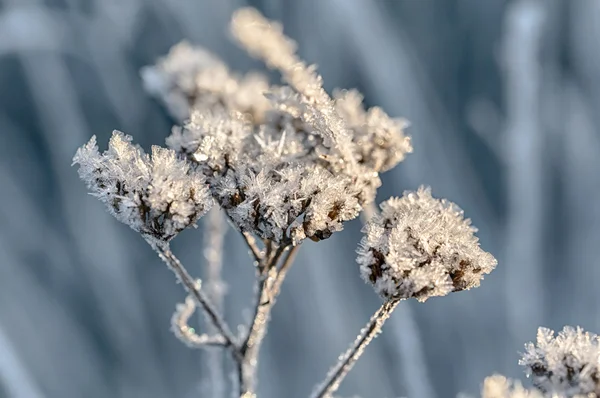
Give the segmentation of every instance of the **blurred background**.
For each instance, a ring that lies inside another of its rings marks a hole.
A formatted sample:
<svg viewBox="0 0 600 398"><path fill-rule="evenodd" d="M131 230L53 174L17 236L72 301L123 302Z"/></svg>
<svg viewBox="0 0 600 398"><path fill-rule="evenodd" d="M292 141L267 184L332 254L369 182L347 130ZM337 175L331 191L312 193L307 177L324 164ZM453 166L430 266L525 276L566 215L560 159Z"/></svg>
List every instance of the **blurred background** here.
<svg viewBox="0 0 600 398"><path fill-rule="evenodd" d="M240 71L262 67L229 42L225 28L233 9L248 4L259 8L267 17L283 21L287 34L299 42L300 55L318 66L328 88L359 88L368 106L380 105L391 115L409 118L415 152L391 172L384 174L378 201L424 184L432 186L434 195L456 201L479 228L482 246L499 258L498 268L483 281L481 288L427 301L402 303L340 389L343 396L434 398L454 397L458 392L477 393L484 377L495 372L522 378L517 362L524 343L534 340L538 325L558 329L569 324L600 333L600 234L600 133L600 2L593 0L253 0L0 0L0 398L176 398L211 397L204 383L208 374L204 352L187 350L168 330L171 313L184 296L172 275L137 234L108 215L100 202L88 195L70 162L76 149L96 133L103 149L113 128L124 131L145 147L163 143L173 122L162 106L145 94L138 72L183 38L207 47ZM284 286L262 354L260 397L294 398L307 396L379 305L379 299L358 275L354 251L361 236L359 219L327 241L304 244ZM230 228L226 239L224 277L228 284L226 316L233 326L246 318L252 290L252 267L243 243ZM185 232L174 241L174 250L193 274L203 275L203 234L201 228Z"/></svg>

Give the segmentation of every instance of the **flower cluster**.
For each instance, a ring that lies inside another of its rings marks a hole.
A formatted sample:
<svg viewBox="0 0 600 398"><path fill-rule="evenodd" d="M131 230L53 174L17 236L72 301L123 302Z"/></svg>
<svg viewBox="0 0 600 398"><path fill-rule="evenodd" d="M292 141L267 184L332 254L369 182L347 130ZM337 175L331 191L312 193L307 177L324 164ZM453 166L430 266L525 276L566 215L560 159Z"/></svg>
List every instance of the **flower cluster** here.
<svg viewBox="0 0 600 398"><path fill-rule="evenodd" d="M356 218L365 204L372 202L381 183L379 174L397 165L412 149L409 137L404 135L405 121L391 118L379 108L364 109L361 96L355 91L338 91L333 99L322 89L322 77L296 57L294 43L283 35L280 25L266 20L254 10L243 9L235 13L232 24L232 33L250 54L260 57L271 67L279 69L289 86L270 86L262 80L240 93L240 79L233 77L222 62L200 49L194 49L185 43L178 45L145 76L148 86L153 81L171 82L155 86L168 88L154 91L173 109L181 102L175 98L185 98L190 109L190 118L183 128L175 128L167 141L168 146L189 159L206 177L214 197L238 228L275 242L296 244L306 238L321 240L342 229L343 222Z"/></svg>
<svg viewBox="0 0 600 398"><path fill-rule="evenodd" d="M492 255L482 250L475 235L476 230L470 223L470 219L464 219L462 210L448 200L439 200L432 197L429 189L421 188L416 192L406 192L402 198L393 198L381 204L382 212L367 223L363 230L365 234L360 245L357 258L363 279L374 286L377 293L385 299L398 299L415 298L420 301L424 301L433 296L443 296L451 292L465 290L479 286L481 279L495 268L497 261Z"/></svg>
<svg viewBox="0 0 600 398"><path fill-rule="evenodd" d="M270 85L264 74L252 73L242 76L231 72L225 63L208 51L183 42L173 47L167 56L159 60L156 65L144 68L142 74L147 90L164 102L173 116L184 123L183 127L175 127L166 144L178 155L193 164L194 171L203 174L214 198L238 228L279 244L299 244L303 239L321 240L342 229L344 222L356 218L366 204L372 202L381 183L379 175L397 165L412 149L410 138L404 135L405 120L391 118L380 108L364 109L361 96L355 91L337 91L333 99L326 93L314 66L308 66L295 55L295 43L284 35L279 24L267 20L254 9L246 8L235 12L231 26L232 34L249 53L264 60L267 66L278 69L287 85L280 86ZM87 145L76 157L76 163L83 163L86 155L93 154ZM184 173L191 178L198 178L197 173Z"/></svg>
<svg viewBox="0 0 600 398"><path fill-rule="evenodd" d="M578 394L589 394L595 397L600 396L600 337L594 333L585 332L580 328L566 327L555 336L553 331L546 328L539 328L537 335L537 344L530 343L526 344L526 350L519 363L526 368L527 375L532 378L533 384L542 391L548 393L556 393L568 397L572 397Z"/></svg>
<svg viewBox="0 0 600 398"><path fill-rule="evenodd" d="M86 183L92 194L105 203L110 213L118 219L146 237L166 241L170 240L180 231L195 224L198 219L211 207L212 200L203 175L192 170L188 162L178 159L174 151L154 146L151 155L145 154L142 149L130 143L132 138L114 130L107 152L99 153L95 136L85 145L79 148L73 160L73 164L79 164L79 176Z"/></svg>
<svg viewBox="0 0 600 398"><path fill-rule="evenodd" d="M230 109L246 113L259 119L270 106L269 102L263 94L269 89L268 79L263 74L256 72L251 72L245 75L239 75L231 72L225 63L215 55L200 47L195 47L184 41L172 47L167 56L159 59L156 65L146 67L142 69L142 76L145 88L150 94L159 98L167 107L172 116L181 122L189 118L192 109L210 110L215 109Z"/></svg>

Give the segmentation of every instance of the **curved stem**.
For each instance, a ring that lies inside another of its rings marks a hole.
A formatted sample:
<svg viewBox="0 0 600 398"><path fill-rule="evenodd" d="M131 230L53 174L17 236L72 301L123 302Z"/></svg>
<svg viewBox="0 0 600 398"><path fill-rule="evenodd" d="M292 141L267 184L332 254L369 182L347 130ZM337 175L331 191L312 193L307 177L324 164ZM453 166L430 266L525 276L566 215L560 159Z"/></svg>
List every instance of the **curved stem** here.
<svg viewBox="0 0 600 398"><path fill-rule="evenodd" d="M176 256L171 251L168 243L164 242L150 242L151 245L158 254L160 258L164 261L175 274L177 278L183 285L185 289L205 312L208 318L225 340L225 345L231 349L235 358L239 358L240 354L239 349L234 336L226 323L214 306L205 295L203 291L199 289L197 284Z"/></svg>
<svg viewBox="0 0 600 398"><path fill-rule="evenodd" d="M383 325L398 304L399 300L385 301L379 309L378 309L350 347L340 358L339 362L331 369L323 382L318 385L310 398L330 398L334 392L336 392L343 380L363 353L368 344L379 334Z"/></svg>

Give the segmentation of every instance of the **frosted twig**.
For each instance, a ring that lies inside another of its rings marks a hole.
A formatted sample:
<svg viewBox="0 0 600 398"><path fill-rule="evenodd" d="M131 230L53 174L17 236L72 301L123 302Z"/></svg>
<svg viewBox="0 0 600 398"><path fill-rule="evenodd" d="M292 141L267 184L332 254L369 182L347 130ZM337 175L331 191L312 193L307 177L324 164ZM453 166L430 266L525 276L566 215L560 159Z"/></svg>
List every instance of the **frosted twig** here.
<svg viewBox="0 0 600 398"><path fill-rule="evenodd" d="M249 249L254 257L256 261L260 262L262 260L263 256L262 252L258 246L256 242L256 240L252 234L248 232L242 232L242 235Z"/></svg>
<svg viewBox="0 0 600 398"><path fill-rule="evenodd" d="M313 398L331 398L332 394L336 392L345 377L362 354L369 343L379 334L384 323L398 304L400 300L391 300L383 303L381 307L377 310L365 327L361 331L354 342L343 355L338 363L332 368L323 382L317 386L311 396Z"/></svg>
<svg viewBox="0 0 600 398"><path fill-rule="evenodd" d="M293 246L288 252L282 263L282 264L278 271L270 293L271 293L270 301L274 303L274 301L277 297L280 291L281 287L289 269L293 263L298 250L300 246Z"/></svg>
<svg viewBox="0 0 600 398"><path fill-rule="evenodd" d="M240 380L240 395L249 394L253 394L256 387L258 356L262 342L266 334L271 312L282 283L287 271L291 265L295 254L299 246L292 247L284 258L281 267L277 270L277 264L288 246L279 246L268 259L266 263L257 268L257 278L256 299L253 320L241 347L241 351L244 358L244 362L239 364Z"/></svg>
<svg viewBox="0 0 600 398"><path fill-rule="evenodd" d="M190 294L186 298L184 303L177 304L176 309L171 320L171 328L176 337L190 348L204 348L208 346L226 346L226 340L220 335L209 336L208 334L202 334L198 335L194 329L188 325L188 321L195 311L196 305L194 299ZM197 285L199 285L199 281L197 281Z"/></svg>
<svg viewBox="0 0 600 398"><path fill-rule="evenodd" d="M240 355L236 340L225 321L217 311L214 306L209 300L193 279L179 260L171 251L168 243L160 241L156 242L149 240L151 246L157 252L159 256L169 267L176 275L177 279L182 283L185 289L194 299L197 303L205 312L209 319L225 340L225 345L231 349L234 358L239 359Z"/></svg>

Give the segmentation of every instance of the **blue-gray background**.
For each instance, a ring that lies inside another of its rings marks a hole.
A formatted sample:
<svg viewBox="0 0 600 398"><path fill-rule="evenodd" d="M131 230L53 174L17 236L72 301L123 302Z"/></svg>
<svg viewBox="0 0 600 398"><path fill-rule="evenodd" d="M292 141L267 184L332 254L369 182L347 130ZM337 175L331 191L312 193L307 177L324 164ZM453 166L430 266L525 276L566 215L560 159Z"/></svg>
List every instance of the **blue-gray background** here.
<svg viewBox="0 0 600 398"><path fill-rule="evenodd" d="M247 3L240 0L0 0L0 398L188 398L202 396L197 386L207 372L200 352L188 350L168 332L173 305L184 298L172 275L137 234L107 215L101 204L88 194L70 164L75 149L96 133L103 148L113 128L132 134L144 147L163 143L172 123L161 106L144 94L138 71L183 38L210 48L239 70L260 67L227 40L226 24L233 8L250 3L285 24L286 32L299 42L301 56L318 65L328 87L359 87L369 105L379 104L392 115L410 119L415 153L384 177L379 201L427 183L435 194L458 202L480 230L482 245L499 259L499 266L478 289L420 303L403 302L341 388L343 394L369 398L407 396L414 398L454 397L460 391L475 393L484 377L496 371L521 378L517 353L542 324L557 329L568 323L600 332L600 233L600 138L597 129L600 124L600 2L593 0L255 0ZM261 397L305 397L379 304L371 288L360 281L353 255L361 234L358 219L328 241L305 244L283 290L263 352L261 368ZM242 321L251 296L252 268L240 239L230 230L226 241L225 276L229 286L226 313L232 324ZM196 276L203 273L202 228L181 234L173 248Z"/></svg>

